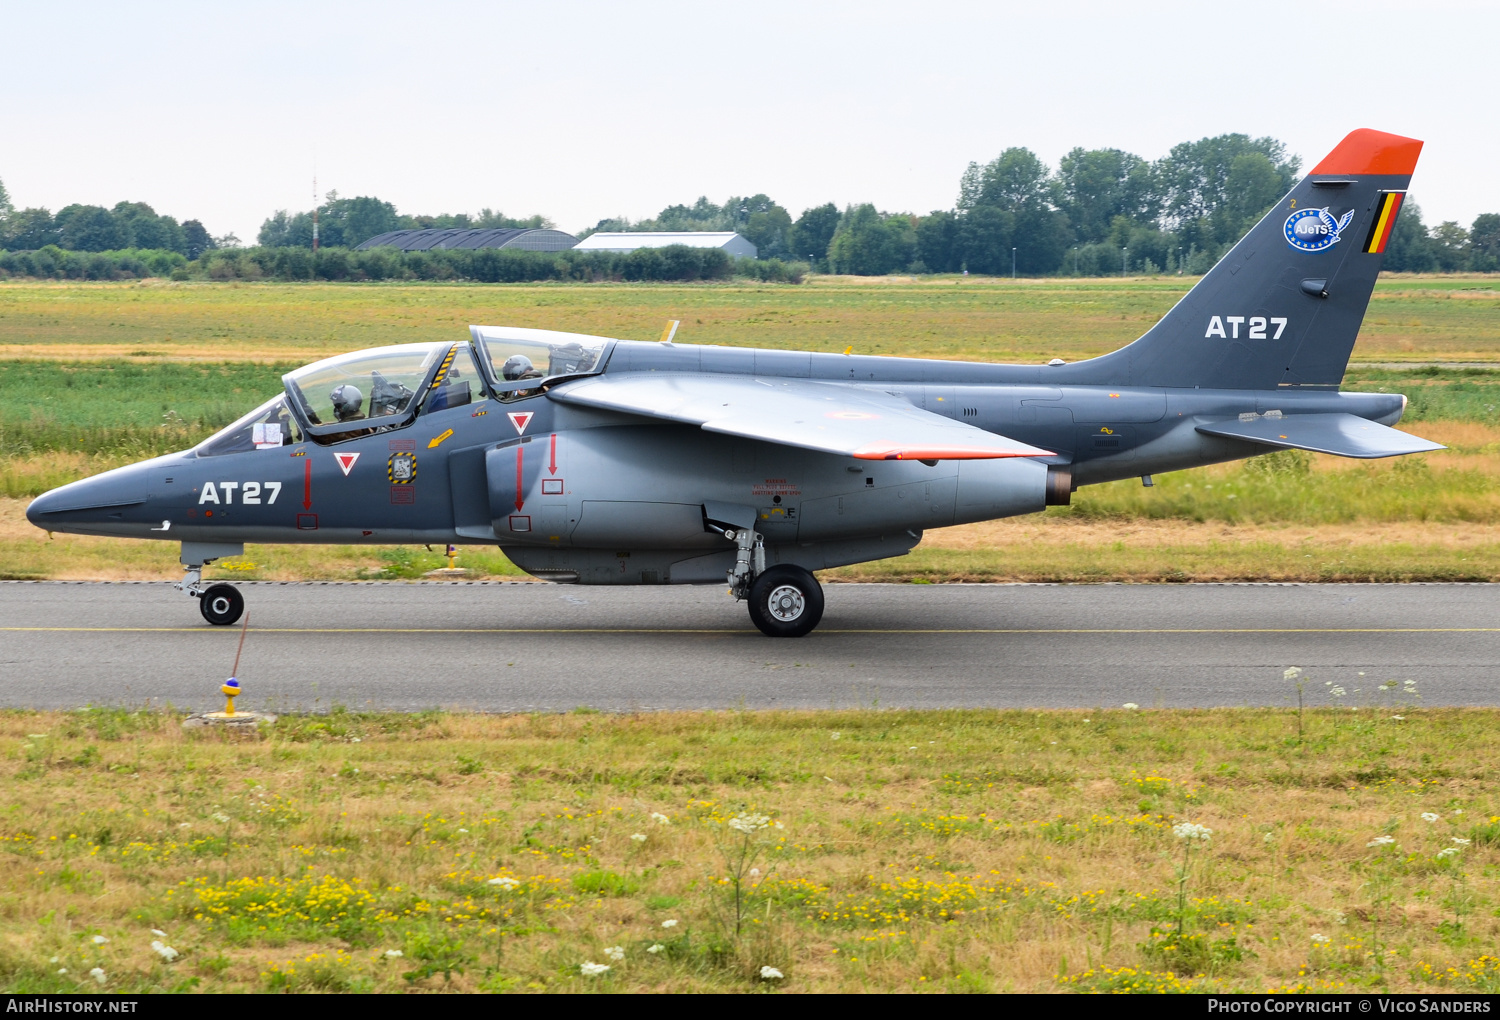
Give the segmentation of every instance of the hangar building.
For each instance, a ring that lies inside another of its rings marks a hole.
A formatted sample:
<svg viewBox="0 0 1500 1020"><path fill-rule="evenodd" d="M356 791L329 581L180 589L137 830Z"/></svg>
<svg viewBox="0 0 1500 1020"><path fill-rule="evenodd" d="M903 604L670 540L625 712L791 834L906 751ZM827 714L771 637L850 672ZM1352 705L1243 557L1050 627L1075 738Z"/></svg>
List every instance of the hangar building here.
<svg viewBox="0 0 1500 1020"><path fill-rule="evenodd" d="M377 235L357 246L355 250L365 250L378 247L393 247L405 251L422 251L436 249L480 249L503 248L537 251L559 251L573 248L578 243L575 236L559 230L538 228L430 228L392 231Z"/></svg>
<svg viewBox="0 0 1500 1020"><path fill-rule="evenodd" d="M589 251L631 252L641 248L665 247L671 245L684 245L700 248L720 248L732 256L756 258L759 252L754 244L735 232L658 231L654 232L601 232L593 234L576 244L576 250Z"/></svg>

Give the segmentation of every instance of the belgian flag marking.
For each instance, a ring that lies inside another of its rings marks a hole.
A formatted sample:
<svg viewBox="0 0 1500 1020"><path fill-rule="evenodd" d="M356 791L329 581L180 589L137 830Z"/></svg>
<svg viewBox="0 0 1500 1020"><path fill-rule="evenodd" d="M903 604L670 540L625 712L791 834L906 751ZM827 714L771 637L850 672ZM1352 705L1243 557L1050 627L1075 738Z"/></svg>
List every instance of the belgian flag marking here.
<svg viewBox="0 0 1500 1020"><path fill-rule="evenodd" d="M1380 194L1369 235L1363 248L1364 253L1383 253L1388 241L1404 196L1404 192L1386 192Z"/></svg>

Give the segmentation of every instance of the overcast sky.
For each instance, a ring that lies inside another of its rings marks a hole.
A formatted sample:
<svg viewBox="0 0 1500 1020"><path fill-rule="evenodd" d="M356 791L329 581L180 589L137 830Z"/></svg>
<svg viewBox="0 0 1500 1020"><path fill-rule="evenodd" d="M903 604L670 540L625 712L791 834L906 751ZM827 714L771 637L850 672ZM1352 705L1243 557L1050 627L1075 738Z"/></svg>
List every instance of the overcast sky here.
<svg viewBox="0 0 1500 1020"><path fill-rule="evenodd" d="M588 2L161 2L6 4L4 100L0 105L0 176L18 207L135 200L249 242L272 211L311 207L315 161L320 190L385 198L405 213L474 211L485 205L518 216L540 213L575 231L610 216L645 217L672 203L765 192L793 212L831 200L920 213L952 206L965 164L1025 145L1052 164L1072 146L1121 148L1155 159L1177 142L1230 131L1278 137L1311 166L1351 128L1373 127L1426 141L1412 190L1429 224L1500 209L1500 132L1495 131L1495 41L1500 38L1500 3L1457 0L1264 3L1112 3L776 2L748 4Z"/></svg>

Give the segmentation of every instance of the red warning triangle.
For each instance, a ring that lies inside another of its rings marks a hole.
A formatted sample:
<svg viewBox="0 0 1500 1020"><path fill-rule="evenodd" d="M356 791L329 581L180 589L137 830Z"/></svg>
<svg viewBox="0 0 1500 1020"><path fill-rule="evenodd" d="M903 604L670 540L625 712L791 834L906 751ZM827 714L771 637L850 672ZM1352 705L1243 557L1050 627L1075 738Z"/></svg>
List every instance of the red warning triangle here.
<svg viewBox="0 0 1500 1020"><path fill-rule="evenodd" d="M347 477L360 456L360 452L342 452L335 453L335 457L344 475Z"/></svg>
<svg viewBox="0 0 1500 1020"><path fill-rule="evenodd" d="M523 434L530 422L534 416L534 412L508 412L508 416L517 430L518 435Z"/></svg>

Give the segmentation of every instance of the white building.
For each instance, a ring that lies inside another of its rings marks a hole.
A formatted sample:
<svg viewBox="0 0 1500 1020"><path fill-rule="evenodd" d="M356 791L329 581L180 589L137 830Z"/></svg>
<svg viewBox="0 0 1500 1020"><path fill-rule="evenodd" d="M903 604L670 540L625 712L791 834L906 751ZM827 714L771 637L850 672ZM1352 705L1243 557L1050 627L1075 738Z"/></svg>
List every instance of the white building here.
<svg viewBox="0 0 1500 1020"><path fill-rule="evenodd" d="M601 232L593 234L577 243L572 250L591 251L630 252L643 248L656 248L674 245L684 245L697 248L720 248L732 256L756 258L758 254L756 246L736 232L661 231L657 232Z"/></svg>

